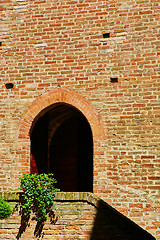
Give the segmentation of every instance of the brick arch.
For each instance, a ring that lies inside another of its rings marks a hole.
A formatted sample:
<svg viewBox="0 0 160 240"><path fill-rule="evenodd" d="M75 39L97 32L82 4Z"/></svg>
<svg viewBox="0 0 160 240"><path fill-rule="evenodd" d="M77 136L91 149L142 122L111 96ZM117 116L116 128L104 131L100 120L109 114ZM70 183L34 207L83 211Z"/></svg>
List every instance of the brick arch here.
<svg viewBox="0 0 160 240"><path fill-rule="evenodd" d="M28 141L30 130L33 122L35 118L39 115L41 111L53 104L60 102L69 104L75 107L82 112L82 113L86 118L90 124L93 136L93 141L104 138L104 130L100 120L100 118L98 114L93 105L82 96L73 91L61 88L58 88L51 90L44 94L40 96L31 103L22 116L22 120L21 120L18 132L18 137L19 141Z"/></svg>

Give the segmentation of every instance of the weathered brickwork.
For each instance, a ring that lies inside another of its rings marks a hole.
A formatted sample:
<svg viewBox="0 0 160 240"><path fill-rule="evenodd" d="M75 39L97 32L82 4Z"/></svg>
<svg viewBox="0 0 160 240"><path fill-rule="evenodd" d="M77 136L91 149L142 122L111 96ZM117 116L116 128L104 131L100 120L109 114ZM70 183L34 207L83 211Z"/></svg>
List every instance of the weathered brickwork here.
<svg viewBox="0 0 160 240"><path fill-rule="evenodd" d="M35 117L46 107L61 100L74 106L81 111L90 123L93 135L94 151L94 193L145 229L158 239L160 239L160 162L160 135L159 131L160 115L160 66L159 49L160 45L159 30L159 19L160 3L156 0L137 0L133 1L123 0L116 1L112 0L77 0L73 1L61 0L42 0L38 1L24 0L2 0L0 4L0 167L0 189L5 192L15 189L19 183L18 177L24 172L28 172L30 168L30 145L29 132ZM10 90L5 84L11 82L14 86ZM111 78L117 78L118 82L111 82ZM54 93L58 98L53 98Z"/></svg>
<svg viewBox="0 0 160 240"><path fill-rule="evenodd" d="M92 201L89 203L87 203L85 195L87 196L87 194L76 194L76 197L73 193L65 194L60 194L60 197L57 198L57 202L55 203L56 207L56 214L58 218L55 224L50 224L50 221L45 222L41 235L40 239L89 239L96 212L96 209L94 205L92 205ZM21 216L19 215L19 211L15 211L15 212L11 217L6 220L0 220L0 239L38 239L34 236L34 232L36 227L36 220L32 220L33 216L30 217L29 223L25 231L23 232L20 231L21 227ZM15 201L18 200L18 194L15 199L15 196L10 197L13 206L18 203ZM72 203L68 202L72 200Z"/></svg>
<svg viewBox="0 0 160 240"><path fill-rule="evenodd" d="M57 193L55 198L56 212L57 219L53 225L47 220L41 230L38 239L72 239L109 240L113 239L122 240L120 239L129 240L139 240L143 239L148 240L155 240L155 238L129 220L125 218L122 214L120 214L103 201L98 198L90 193L83 193L60 192L62 193ZM36 228L37 222L33 219L34 215L31 215L25 231L21 231L24 229L21 217L16 210L15 213L9 218L4 220L0 220L0 239L37 239L34 233ZM9 198L13 206L17 203L19 196L15 194L11 195L9 194L5 194L5 198Z"/></svg>

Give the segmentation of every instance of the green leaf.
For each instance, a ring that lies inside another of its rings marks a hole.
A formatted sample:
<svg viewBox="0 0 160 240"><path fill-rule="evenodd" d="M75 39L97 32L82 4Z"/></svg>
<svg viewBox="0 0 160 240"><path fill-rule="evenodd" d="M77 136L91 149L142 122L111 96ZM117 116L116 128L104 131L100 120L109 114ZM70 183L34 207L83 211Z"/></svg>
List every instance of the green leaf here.
<svg viewBox="0 0 160 240"><path fill-rule="evenodd" d="M55 192L59 191L59 189L55 188L54 184L57 182L54 178L52 173L46 174L44 173L39 175L35 174L23 174L22 178L20 176L21 184L19 189L23 190L21 197L20 205L23 212L26 214L32 210L35 213L37 221L46 220L47 218L47 214L53 212L53 207L55 210L54 200Z"/></svg>

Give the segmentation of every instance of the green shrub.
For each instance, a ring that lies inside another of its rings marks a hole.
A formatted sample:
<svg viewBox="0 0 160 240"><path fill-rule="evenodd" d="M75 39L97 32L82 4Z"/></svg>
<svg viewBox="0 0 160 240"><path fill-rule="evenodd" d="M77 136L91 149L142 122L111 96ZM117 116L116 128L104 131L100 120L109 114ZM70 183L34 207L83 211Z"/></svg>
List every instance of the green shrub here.
<svg viewBox="0 0 160 240"><path fill-rule="evenodd" d="M3 219L8 217L12 214L12 210L10 204L4 200L5 199L0 198L0 219Z"/></svg>
<svg viewBox="0 0 160 240"><path fill-rule="evenodd" d="M53 209L55 209L54 200L56 190L57 192L60 189L56 189L54 185L56 181L53 177L53 173L46 174L44 173L39 175L33 174L23 174L23 177L20 177L21 181L21 184L20 189L23 190L21 197L20 204L22 213L27 216L32 212L35 214L35 217L37 221L45 221L48 217L48 215L51 216L53 212Z"/></svg>

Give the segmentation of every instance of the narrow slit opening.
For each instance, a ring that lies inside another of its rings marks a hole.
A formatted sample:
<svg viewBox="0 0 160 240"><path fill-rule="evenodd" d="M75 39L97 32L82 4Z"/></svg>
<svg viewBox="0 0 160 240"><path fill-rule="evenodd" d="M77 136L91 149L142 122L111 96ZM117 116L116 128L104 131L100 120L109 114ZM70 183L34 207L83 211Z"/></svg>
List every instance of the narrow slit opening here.
<svg viewBox="0 0 160 240"><path fill-rule="evenodd" d="M109 38L110 37L110 33L104 33L103 36L103 38Z"/></svg>
<svg viewBox="0 0 160 240"><path fill-rule="evenodd" d="M117 83L118 82L118 78L110 78L110 82L113 83Z"/></svg>
<svg viewBox="0 0 160 240"><path fill-rule="evenodd" d="M6 89L12 89L14 86L14 84L12 83L6 83L5 85Z"/></svg>

